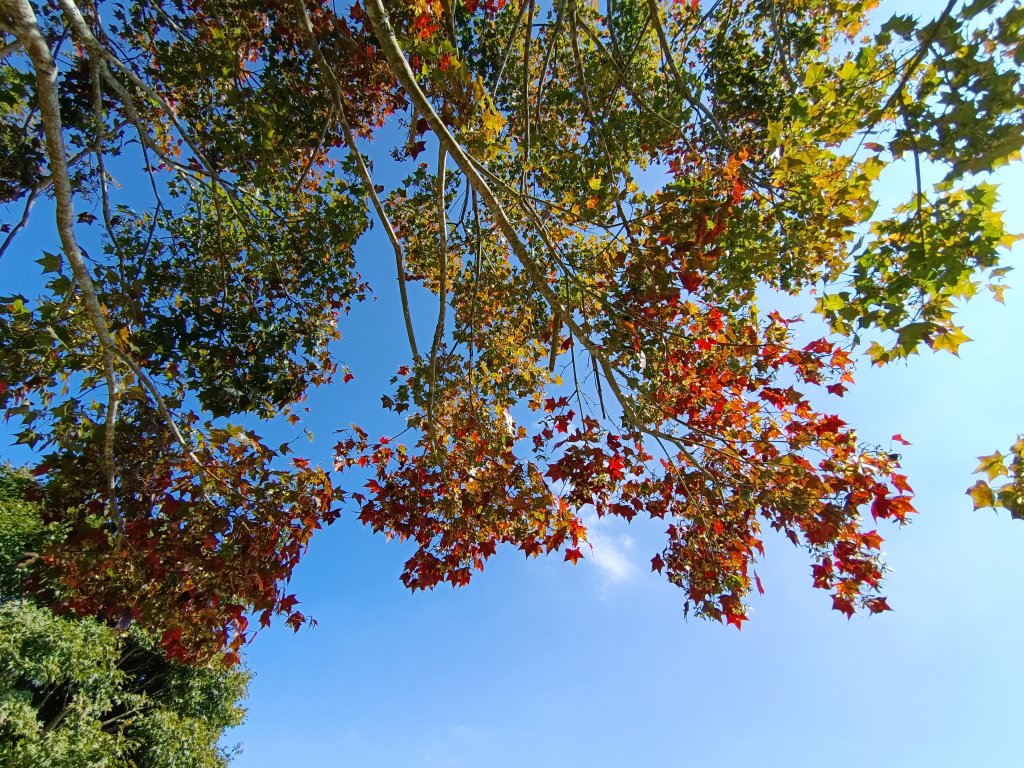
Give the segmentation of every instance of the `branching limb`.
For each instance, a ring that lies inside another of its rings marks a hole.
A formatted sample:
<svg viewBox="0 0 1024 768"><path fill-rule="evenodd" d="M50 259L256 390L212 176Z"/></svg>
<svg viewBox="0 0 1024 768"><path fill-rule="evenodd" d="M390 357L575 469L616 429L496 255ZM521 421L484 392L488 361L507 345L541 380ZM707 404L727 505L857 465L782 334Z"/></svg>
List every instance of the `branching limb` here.
<svg viewBox="0 0 1024 768"><path fill-rule="evenodd" d="M605 160L606 169L608 173L607 184L614 185L616 174L612 152L601 125L597 118L592 101L578 44L578 35L576 27L577 8L574 0L570 0L569 14L570 18L570 38L574 61L577 71L588 119L592 128L597 135ZM620 196L616 193L614 200L617 212L628 239L635 247L637 244L621 203Z"/></svg>
<svg viewBox="0 0 1024 768"><path fill-rule="evenodd" d="M385 231L395 253L397 277L406 330L413 358L417 361L420 356L417 347L408 298L402 247L377 192L370 173L356 143L354 134L348 120L341 86L330 64L318 43L305 4L305 0L294 0L297 14L309 47L329 87L343 132L346 144L356 163L364 188Z"/></svg>
<svg viewBox="0 0 1024 768"><path fill-rule="evenodd" d="M56 223L59 237L82 296L84 307L98 339L104 361L104 371L108 392L108 421L116 417L116 407L119 397L115 360L122 360L151 394L173 435L193 461L202 469L202 464L176 425L173 415L152 379L117 343L112 334L82 252L75 236L73 194L63 135L57 88L57 68L45 39L38 27L33 9L28 0L0 0L0 8L13 22L13 26L32 63L36 76L41 121L43 126L56 205ZM115 488L111 487L109 502L115 520L120 527L123 523L116 511Z"/></svg>
<svg viewBox="0 0 1024 768"><path fill-rule="evenodd" d="M90 55L96 59L104 80L123 102L125 110L138 131L141 141L148 141L152 149L159 154L163 155L142 125L132 96L124 85L114 77L107 64L124 73L130 83L138 89L167 116L177 133L189 148L195 161L210 178L214 179L227 194L227 199L237 216L241 226L246 229L247 208L242 201L236 199L236 191L233 186L225 181L214 164L209 159L179 118L176 111L167 99L139 77L137 73L109 50L96 38L74 0L57 0L75 37ZM180 164L171 163L180 168Z"/></svg>
<svg viewBox="0 0 1024 768"><path fill-rule="evenodd" d="M46 41L38 27L34 10L28 0L0 0L0 7L11 21L14 32L28 55L35 72L41 123L43 127L56 204L56 224L61 243L81 292L85 308L98 338L103 358L104 375L107 385L107 444L104 449L110 483L108 504L119 527L123 522L117 512L115 495L112 442L110 435L119 396L114 360L120 349L112 335L81 249L74 233L74 213L73 192L64 140L57 84L57 67Z"/></svg>
<svg viewBox="0 0 1024 768"><path fill-rule="evenodd" d="M632 85L623 67L614 53L605 46L599 35L584 20L577 17L576 22L578 26L595 45L599 52L606 57L616 72L620 84L637 107L677 133L681 133L681 126L669 120L650 106L646 100Z"/></svg>
<svg viewBox="0 0 1024 768"><path fill-rule="evenodd" d="M417 108L489 209L498 229L523 267L535 290L542 295L553 311L559 312L565 323L588 352L596 358L624 412L624 420L641 431L643 422L638 416L630 399L625 394L614 378L614 369L601 349L571 313L564 310L556 293L548 283L545 275L533 258L501 203L479 170L476 163L447 128L420 87L412 70L402 51L381 0L367 0L365 9L393 74L405 90Z"/></svg>
<svg viewBox="0 0 1024 768"><path fill-rule="evenodd" d="M878 112L878 119L873 124L862 129L864 132L854 154L858 153L871 131L878 123L885 119L885 115L898 101L902 101L904 89L934 43L945 20L950 17L958 0L948 0L947 4L939 15L931 24L932 30L920 40L919 48L906 66L892 93Z"/></svg>
<svg viewBox="0 0 1024 768"><path fill-rule="evenodd" d="M0 259L4 255L16 237L25 227L29 220L32 209L37 199L52 186L52 177L48 176L38 180L30 189L22 215L18 222L7 235L0 246ZM97 151L98 143L94 140L91 144L67 160L69 170L86 157ZM126 122L120 122L114 126L113 132L115 133L125 126Z"/></svg>
<svg viewBox="0 0 1024 768"><path fill-rule="evenodd" d="M685 101L698 113L710 122L720 137L724 138L726 134L722 127L714 116L696 97L677 66L664 26L661 21L660 9L657 0L647 0L652 22L656 32L665 62Z"/></svg>
<svg viewBox="0 0 1024 768"><path fill-rule="evenodd" d="M442 143L438 151L438 165L436 185L436 200L439 231L439 275L438 282L439 308L429 360L429 387L427 411L428 429L433 436L433 408L437 381L436 370L437 358L443 338L447 303L447 273L448 269L447 256L448 247L447 238L447 207L445 193L447 151Z"/></svg>
<svg viewBox="0 0 1024 768"><path fill-rule="evenodd" d="M22 215L18 222L8 233L0 246L0 258L2 258L8 248L15 238L24 228L28 223L33 205L41 193L42 188L38 186L34 186L27 197Z"/></svg>
<svg viewBox="0 0 1024 768"><path fill-rule="evenodd" d="M124 73L132 84L139 89L168 116L180 135L197 159L211 176L218 177L217 169L208 159L203 151L192 139L191 135L181 124L176 112L166 99L138 76L133 70L105 47L95 36L74 0L57 0L69 24L74 35L91 56L96 57L101 63L101 67L108 62L118 70Z"/></svg>

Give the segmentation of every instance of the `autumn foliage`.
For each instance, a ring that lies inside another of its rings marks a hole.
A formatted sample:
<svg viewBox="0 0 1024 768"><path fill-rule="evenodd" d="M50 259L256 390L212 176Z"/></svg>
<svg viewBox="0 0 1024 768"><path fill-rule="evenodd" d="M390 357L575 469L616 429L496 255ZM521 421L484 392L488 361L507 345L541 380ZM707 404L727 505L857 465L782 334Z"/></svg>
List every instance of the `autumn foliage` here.
<svg viewBox="0 0 1024 768"><path fill-rule="evenodd" d="M464 584L503 548L576 562L587 557L585 514L663 519L668 531L651 567L682 589L685 611L742 626L769 529L809 552L812 580L844 615L885 612L880 525L906 523L915 508L892 446L864 445L853 427L820 406L853 386L853 358L862 346L879 365L926 347L954 352L966 338L952 310L984 284L1001 295L1007 235L985 174L1020 156L1022 10L1011 3L951 1L931 20L873 18L871 0L732 0L725 2L466 0L342 3L313 0L138 0L130 3L0 0L0 26L11 41L2 63L1 139L27 159L2 166L4 201L53 198L62 253L42 255L47 284L37 298L11 294L1 301L0 405L22 441L36 449L44 508L70 535L42 557L52 606L157 630L171 656L188 660L223 653L230 664L259 625L306 622L286 584L315 531L344 514L415 546L400 578L411 590ZM332 346L352 304L391 286L368 286L358 272L358 241L372 221L389 240L404 330L383 408L394 413L395 435L372 435L340 413L333 467L322 468L256 435L260 421L295 421L308 390L353 376L334 361ZM811 292L834 335L796 343L797 319L770 310L770 295ZM874 186L888 164L912 165L917 186L893 212L876 211ZM112 178L128 157L149 191L147 200L121 200ZM396 135L390 156L408 175L390 190L378 184L372 161ZM30 259L19 217L6 226L5 259ZM1005 497L972 489L978 506Z"/></svg>

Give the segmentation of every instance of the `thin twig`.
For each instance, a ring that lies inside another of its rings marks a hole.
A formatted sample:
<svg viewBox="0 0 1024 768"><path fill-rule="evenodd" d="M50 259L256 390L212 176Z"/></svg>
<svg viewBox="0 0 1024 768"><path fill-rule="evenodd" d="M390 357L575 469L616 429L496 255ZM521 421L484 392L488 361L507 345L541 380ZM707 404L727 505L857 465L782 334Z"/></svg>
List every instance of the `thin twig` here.
<svg viewBox="0 0 1024 768"><path fill-rule="evenodd" d="M575 65L579 78L580 86L589 123L597 136L603 152L608 175L607 184L614 185L617 173L612 152L601 125L595 112L588 85L578 43L578 35L576 27L577 8L574 0L570 0L569 12L570 16L570 40ZM635 247L639 246L629 225L618 194L613 193L614 201L619 218L630 242Z"/></svg>
<svg viewBox="0 0 1024 768"><path fill-rule="evenodd" d="M118 257L120 290L124 292L125 272L124 268L125 260L113 232L105 168L103 160L105 136L105 117L103 109L103 98L101 64L94 55L89 54L89 65L92 83L92 99L97 165L101 195L101 204L104 224ZM105 415L104 438L104 457L107 471L108 497L112 509L116 514L117 473L115 457L115 448L117 417L121 398L121 387L113 366L113 357L105 361L105 375L108 381L108 399Z"/></svg>
<svg viewBox="0 0 1024 768"><path fill-rule="evenodd" d="M406 330L413 358L418 361L419 357L408 298L403 254L401 245L388 216L381 202L369 171L355 141L354 134L347 118L341 87L330 64L318 43L305 4L305 0L293 0L309 47L315 58L321 71L328 83L333 100L338 111L339 122L342 128L346 144L355 161L366 192L384 228L395 254L397 276Z"/></svg>
<svg viewBox="0 0 1024 768"><path fill-rule="evenodd" d="M21 48L20 44L16 39L0 47L0 60L6 59L10 55Z"/></svg>
<svg viewBox="0 0 1024 768"><path fill-rule="evenodd" d="M18 223L9 232L0 246L0 259L4 254L17 235L22 231L29 221L31 210L36 200L41 193L41 189L33 186L26 200L22 215Z"/></svg>
<svg viewBox="0 0 1024 768"><path fill-rule="evenodd" d="M769 23L775 42L775 47L778 54L780 66L785 81L791 92L796 92L796 85L789 64L788 56L786 50L786 46L781 33L781 22L782 18L776 0L769 0L771 8Z"/></svg>
<svg viewBox="0 0 1024 768"><path fill-rule="evenodd" d="M519 14L512 28L503 56L501 63L489 88L494 92L501 80L513 46L518 28L527 9L527 3L523 2L521 5Z"/></svg>
<svg viewBox="0 0 1024 768"><path fill-rule="evenodd" d="M535 9L534 0L529 0L527 13L526 36L524 46L522 87L523 91L524 135L525 144L521 175L521 192L526 193L531 149L531 120L530 97L532 38L532 23Z"/></svg>

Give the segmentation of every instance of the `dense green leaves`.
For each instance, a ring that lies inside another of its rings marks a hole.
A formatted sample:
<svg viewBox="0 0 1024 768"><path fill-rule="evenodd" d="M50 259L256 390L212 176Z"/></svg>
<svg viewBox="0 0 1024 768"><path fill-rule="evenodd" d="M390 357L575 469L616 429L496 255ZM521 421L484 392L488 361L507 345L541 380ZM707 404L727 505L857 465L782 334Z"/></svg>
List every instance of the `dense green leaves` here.
<svg viewBox="0 0 1024 768"><path fill-rule="evenodd" d="M11 768L140 768L144 767L215 768L226 764L228 756L217 744L225 728L240 724L243 712L236 704L245 692L247 677L243 672L226 670L223 666L189 667L169 662L157 648L153 638L135 628L126 630L90 617L57 616L35 599L53 593L42 576L38 551L50 540L60 539L60 526L44 527L36 503L29 499L40 491L28 475L0 467L0 653L0 763Z"/></svg>
<svg viewBox="0 0 1024 768"><path fill-rule="evenodd" d="M122 633L93 619L57 617L45 608L20 600L9 600L0 605L0 762L13 768L61 768L105 766L162 766L182 768L212 768L225 765L228 757L216 745L224 729L240 723L242 712L235 703L245 692L245 674L216 668L193 668L169 663L137 632Z"/></svg>

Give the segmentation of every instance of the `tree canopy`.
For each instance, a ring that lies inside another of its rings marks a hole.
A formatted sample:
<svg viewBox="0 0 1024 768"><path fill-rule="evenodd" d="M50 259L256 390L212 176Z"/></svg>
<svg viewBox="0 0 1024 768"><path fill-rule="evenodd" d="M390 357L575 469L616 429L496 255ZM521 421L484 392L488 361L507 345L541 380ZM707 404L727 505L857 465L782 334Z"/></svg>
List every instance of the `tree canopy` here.
<svg viewBox="0 0 1024 768"><path fill-rule="evenodd" d="M503 543L531 555L559 551L567 562L585 557L583 513L666 519L668 540L651 565L681 589L686 611L741 626L766 528L780 531L813 560L813 581L843 614L885 612L878 519L903 524L915 510L893 446L865 445L841 418L813 405L846 392L859 348L880 365L927 348L954 353L967 338L953 310L984 286L1001 298L1009 245L989 172L1020 157L1024 9L1013 2L949 0L932 20L900 15L869 26L874 0L553 0L279 1L229 0L0 0L3 33L0 197L16 207L0 255L18 260L38 255L17 238L38 200L50 201L61 250L39 258L48 282L38 297L14 293L0 300L0 408L20 423L18 440L36 448L45 516L67 527L68 538L42 552L40 567L61 583L52 606L156 631L171 657L196 660L224 650L230 663L253 632L248 621L305 623L286 582L315 531L349 509L372 529L417 545L400 578L412 589L466 584ZM395 413L398 434L374 437L342 415L334 467L322 468L257 436L260 421L293 419L310 389L354 375L331 355L346 313L373 290L357 272L356 243L369 226L381 227L390 241L405 332L382 407ZM811 292L834 335L796 346L792 318L761 306L771 294ZM912 164L915 182L894 211L877 211L875 182L897 161ZM407 178L388 190L373 175L385 141ZM976 505L1024 506L1019 482L994 492L971 489ZM125 173L145 177L128 199L116 184ZM411 294L433 295L429 318Z"/></svg>
<svg viewBox="0 0 1024 768"><path fill-rule="evenodd" d="M133 627L127 632L91 617L58 616L26 595L20 585L26 568L38 554L23 555L61 537L59 526L44 526L38 514L37 505L29 499L35 489L31 477L0 466L0 682L0 763L10 768L137 768L223 768L229 756L216 744L225 728L240 724L243 712L236 703L245 693L247 674L218 665L193 667L167 661L152 637Z"/></svg>

